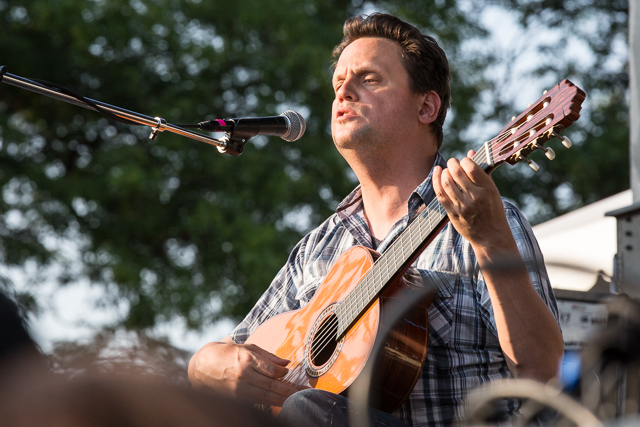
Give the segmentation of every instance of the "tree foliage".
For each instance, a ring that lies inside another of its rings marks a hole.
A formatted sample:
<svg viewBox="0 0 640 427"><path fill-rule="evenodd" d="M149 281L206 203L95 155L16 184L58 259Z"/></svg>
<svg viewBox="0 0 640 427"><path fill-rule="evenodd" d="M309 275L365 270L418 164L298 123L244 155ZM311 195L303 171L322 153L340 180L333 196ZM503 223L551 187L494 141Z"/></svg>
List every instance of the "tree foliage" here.
<svg viewBox="0 0 640 427"><path fill-rule="evenodd" d="M531 80L539 79L550 84L567 77L587 92L580 121L564 134L571 136L574 146L570 152L561 151L553 162L547 162L534 179L528 179L532 174L525 168L499 169L495 176L503 195L513 198L522 206L529 205L533 221L539 222L578 208L629 188L629 107L628 0L595 0L573 1L549 0L510 0L505 3L516 15L530 43L535 43L535 62L530 69ZM515 55L514 62L527 60L526 55Z"/></svg>
<svg viewBox="0 0 640 427"><path fill-rule="evenodd" d="M490 51L464 49L468 40L483 40L490 34L476 18L481 9L469 2L410 0L368 3L336 0L244 0L230 8L228 2L191 0L26 0L17 4L0 1L0 62L12 74L54 82L96 100L175 123L195 123L213 118L276 115L287 109L300 110L307 119L307 132L300 142L291 145L274 138L255 137L240 158L221 155L214 147L165 132L155 141L148 140L149 128L122 125L91 111L5 85L0 85L0 262L7 266L36 265L35 284L52 279L61 284L85 278L109 290L110 304L128 304L128 314L120 321L129 328L146 328L178 316L195 328L221 318L242 316L264 290L304 232L328 216L355 184L353 176L333 147L328 129L331 98L330 51L339 42L345 17L378 9L400 15L436 37L450 56L453 72L453 103L446 129L446 154L459 154L479 143L470 126L501 117L511 102L496 102L489 111L479 108L484 93L497 91L498 83L486 71L493 57ZM588 123L578 129L581 155L562 157L543 173L543 185L531 186L520 171L496 176L505 195L520 201L537 200L545 217L625 188L629 179L619 162L626 139L625 83L608 81L613 74L624 75L624 65L599 74L578 70L571 63L557 62L537 72L562 78L577 74L594 101ZM577 23L593 9L612 20L603 43L593 33L590 46L597 61L606 60L607 50L625 32L623 15L609 14L598 0L580 10L561 8L564 2L514 1L525 25L548 16L545 26L560 25L551 18L561 15ZM563 183L570 186L576 201L565 207L555 189Z"/></svg>

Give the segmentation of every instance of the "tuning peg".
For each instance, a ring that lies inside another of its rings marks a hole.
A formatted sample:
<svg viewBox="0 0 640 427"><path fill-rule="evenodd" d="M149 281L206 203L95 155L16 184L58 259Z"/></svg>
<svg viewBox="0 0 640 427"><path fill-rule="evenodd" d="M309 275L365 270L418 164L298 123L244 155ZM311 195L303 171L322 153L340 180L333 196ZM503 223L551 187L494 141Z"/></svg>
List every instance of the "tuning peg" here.
<svg viewBox="0 0 640 427"><path fill-rule="evenodd" d="M545 147L544 149L545 155L549 160L554 160L556 156L554 151L553 149L549 147Z"/></svg>
<svg viewBox="0 0 640 427"><path fill-rule="evenodd" d="M549 147L545 147L539 144L536 144L534 147L545 152L545 156L550 160L554 160L555 158L555 153L553 149Z"/></svg>
<svg viewBox="0 0 640 427"><path fill-rule="evenodd" d="M562 136L554 132L551 135L551 137L557 138L561 139L561 143L567 148L569 148L572 146L572 142L571 141L568 137L564 136Z"/></svg>
<svg viewBox="0 0 640 427"><path fill-rule="evenodd" d="M527 158L522 156L523 155L518 155L517 158L518 161L523 161L527 162L530 167L535 171L537 172L539 169L539 165L535 162Z"/></svg>

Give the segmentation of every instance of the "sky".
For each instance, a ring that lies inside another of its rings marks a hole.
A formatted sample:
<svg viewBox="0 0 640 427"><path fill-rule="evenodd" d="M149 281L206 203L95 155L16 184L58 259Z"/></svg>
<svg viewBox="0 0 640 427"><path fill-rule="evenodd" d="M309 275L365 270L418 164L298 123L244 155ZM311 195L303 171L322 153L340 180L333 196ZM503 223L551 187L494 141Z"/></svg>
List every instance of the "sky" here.
<svg viewBox="0 0 640 427"><path fill-rule="evenodd" d="M39 314L32 316L30 320L33 335L45 352L51 352L55 341L72 341L81 342L90 340L96 330L117 320L126 312L126 307L102 307L100 303L109 297L103 287L93 286L84 281L79 281L60 288L56 283L46 283L33 290L41 307ZM534 29L525 34L515 21L515 15L499 7L486 7L478 19L493 31L490 42L484 41L481 46L470 41L466 49L492 49L507 58L519 53L519 58L527 58L518 62L511 68L505 67L504 63L499 62L489 70L497 78L503 78L507 84L506 91L516 97L516 104L525 108L527 103L535 101L543 90L558 82L549 82L542 79L533 82L526 74L535 65L537 60L535 49L536 43L548 42L557 36L550 32L538 32ZM160 325L151 333L158 337L166 336L172 345L185 350L194 352L207 342L221 339L233 329L233 323L229 321L215 322L201 331L189 331L182 320L176 320ZM17 289L29 289L28 277L31 273L28 265L26 270L0 270L13 281ZM584 66L589 66L589 55L579 54L582 50L579 40L572 40L568 50L579 56ZM71 242L64 242L66 250L70 253L79 253L79 249ZM531 31L536 33L535 40L532 40Z"/></svg>

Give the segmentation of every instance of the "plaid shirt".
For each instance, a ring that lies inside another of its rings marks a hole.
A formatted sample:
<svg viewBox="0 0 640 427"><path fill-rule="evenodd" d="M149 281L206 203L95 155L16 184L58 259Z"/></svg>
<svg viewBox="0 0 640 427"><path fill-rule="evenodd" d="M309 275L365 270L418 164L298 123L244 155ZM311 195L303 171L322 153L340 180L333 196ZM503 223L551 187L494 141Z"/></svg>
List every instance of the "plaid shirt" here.
<svg viewBox="0 0 640 427"><path fill-rule="evenodd" d="M427 356L422 375L409 397L395 413L409 425L449 425L464 416L461 404L467 392L489 381L512 376L499 344L492 306L484 280L469 242L463 239L449 223L413 264L425 280L438 281L438 292L429 309L429 339ZM359 186L339 205L336 213L302 239L293 250L287 262L254 307L230 335L236 343L242 343L262 323L274 315L303 307L312 297L334 263L346 250L356 245L372 247L372 240L364 219L361 192ZM526 264L535 289L557 319L556 302L544 267L542 255L529 225L517 208L505 201L504 205L507 218L522 257ZM375 249L382 253L407 226L420 207L430 202L435 196L430 175L413 193L408 200L408 214L396 223L389 234ZM519 405L515 400L501 402L499 409L505 416L516 412ZM445 159L439 153L435 164L446 167Z"/></svg>

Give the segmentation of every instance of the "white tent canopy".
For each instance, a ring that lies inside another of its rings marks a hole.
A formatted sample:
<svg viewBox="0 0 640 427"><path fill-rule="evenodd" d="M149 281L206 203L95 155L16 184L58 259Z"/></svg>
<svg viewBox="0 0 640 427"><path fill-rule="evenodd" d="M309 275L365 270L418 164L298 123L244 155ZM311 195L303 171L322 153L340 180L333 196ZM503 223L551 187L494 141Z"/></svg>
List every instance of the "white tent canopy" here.
<svg viewBox="0 0 640 427"><path fill-rule="evenodd" d="M612 217L606 217L605 213L628 206L632 204L632 193L630 189L533 227L542 251L553 288L577 291L587 291L595 285L599 270L609 277L613 276L614 257L617 251L616 219Z"/></svg>

